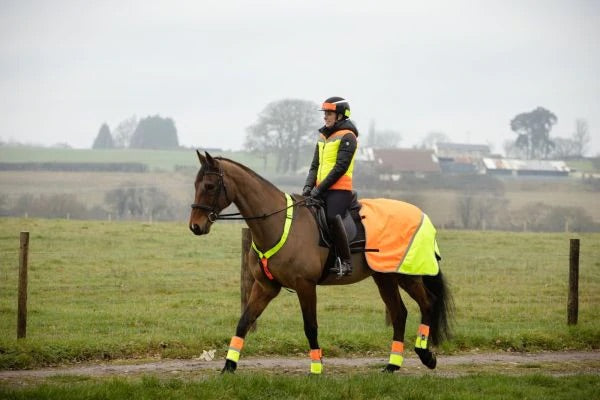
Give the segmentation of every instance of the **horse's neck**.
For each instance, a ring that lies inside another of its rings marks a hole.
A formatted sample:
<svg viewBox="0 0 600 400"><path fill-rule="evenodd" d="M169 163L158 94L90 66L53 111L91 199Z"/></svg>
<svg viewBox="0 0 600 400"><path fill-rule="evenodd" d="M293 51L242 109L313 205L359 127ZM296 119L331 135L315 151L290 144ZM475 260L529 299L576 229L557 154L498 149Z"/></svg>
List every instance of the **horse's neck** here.
<svg viewBox="0 0 600 400"><path fill-rule="evenodd" d="M236 189L236 194L233 202L237 207L241 215L245 218L266 215L285 208L286 202L284 194L273 186L261 180L255 176L235 165L227 163L227 174L234 182ZM257 246L261 251L265 251L272 247L279 241L285 220L286 212L281 212L264 219L252 219L246 221L252 233L253 240Z"/></svg>

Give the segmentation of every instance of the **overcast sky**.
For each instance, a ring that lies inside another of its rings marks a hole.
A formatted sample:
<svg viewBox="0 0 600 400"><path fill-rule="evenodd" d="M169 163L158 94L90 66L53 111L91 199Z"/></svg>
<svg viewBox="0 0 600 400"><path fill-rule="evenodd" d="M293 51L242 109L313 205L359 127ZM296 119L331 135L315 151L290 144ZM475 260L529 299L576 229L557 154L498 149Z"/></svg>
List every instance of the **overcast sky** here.
<svg viewBox="0 0 600 400"><path fill-rule="evenodd" d="M430 131L445 132L454 142L491 144L495 152L502 152L502 142L516 138L508 123L515 115L542 106L557 114L558 121L550 135L568 137L574 132L575 118L587 119L592 137L591 154L600 153L600 0L492 1L295 1L56 1L0 0L0 135L1 139L48 145L63 141L81 149L90 147L103 121L113 130L122 119L158 114L175 119L181 145L241 149L246 129L269 102L289 97L320 102L331 95L348 98L359 130L366 134L372 119L378 128L400 131L404 148L416 144Z"/></svg>

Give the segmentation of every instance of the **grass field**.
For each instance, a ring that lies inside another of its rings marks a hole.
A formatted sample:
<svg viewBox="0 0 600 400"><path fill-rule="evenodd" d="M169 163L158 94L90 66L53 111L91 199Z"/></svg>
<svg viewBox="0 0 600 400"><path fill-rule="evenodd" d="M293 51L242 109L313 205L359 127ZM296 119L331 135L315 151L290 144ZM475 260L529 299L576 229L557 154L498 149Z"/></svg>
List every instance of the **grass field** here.
<svg viewBox="0 0 600 400"><path fill-rule="evenodd" d="M190 234L185 223L156 223L13 219L2 218L0 224L0 368L21 368L83 361L122 358L198 357L204 350L217 349L217 357L223 358L239 317L240 308L239 291L241 224L217 223L209 236L199 238ZM566 326L566 312L569 238L573 235L454 231L442 230L438 235L443 258L442 267L452 288L456 305L455 336L439 350L446 353L477 349L501 349L522 351L600 348L600 234L581 234L581 252L579 323L575 328ZM318 308L321 344L327 356L387 355L392 329L384 325L384 306L371 279L355 285L343 287L320 287ZM307 350L299 307L295 294L282 291L260 318L258 331L249 335L243 355L305 355ZM29 314L27 339L16 341L16 301L19 231L30 231ZM407 347L412 344L418 321L416 305L408 299L410 315L407 330Z"/></svg>
<svg viewBox="0 0 600 400"><path fill-rule="evenodd" d="M598 376L586 375L562 377L551 377L538 375L524 376L503 376L483 374L459 378L411 377L373 373L366 374L351 374L340 377L296 377L241 373L234 376L213 376L198 380L174 379L160 379L156 377L145 377L137 380L115 379L100 381L84 377L58 377L43 385L21 388L0 388L0 398L21 399L112 399L278 399L390 399L423 400L431 399L466 400L480 399L495 400L550 399L595 399L600 391L600 380Z"/></svg>

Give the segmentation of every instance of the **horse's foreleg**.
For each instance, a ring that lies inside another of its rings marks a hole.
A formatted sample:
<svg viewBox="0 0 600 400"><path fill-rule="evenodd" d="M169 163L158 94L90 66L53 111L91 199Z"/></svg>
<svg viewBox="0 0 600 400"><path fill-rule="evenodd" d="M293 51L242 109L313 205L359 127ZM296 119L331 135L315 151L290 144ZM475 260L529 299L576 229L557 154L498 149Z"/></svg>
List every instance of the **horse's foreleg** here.
<svg viewBox="0 0 600 400"><path fill-rule="evenodd" d="M230 346L227 354L225 366L221 372L234 372L237 366L242 348L244 343L244 339L250 327L262 313L271 300L277 296L282 286L269 283L265 284L255 281L252 287L251 293L247 304L237 325L236 334L231 340Z"/></svg>
<svg viewBox="0 0 600 400"><path fill-rule="evenodd" d="M316 307L316 284L312 282L303 280L297 283L296 289L300 304L303 316L305 334L309 343L310 349L311 369L310 367L311 374L322 374L322 351L319 346L318 341L318 329Z"/></svg>
<svg viewBox="0 0 600 400"><path fill-rule="evenodd" d="M415 351L424 365L431 369L435 369L437 362L436 355L429 348L428 343L428 339L430 335L430 328L432 321L432 302L424 285L423 280L419 278L411 277L412 278L402 279L399 282L401 286L418 304L421 314L421 323L418 328L417 337L415 344Z"/></svg>
<svg viewBox="0 0 600 400"><path fill-rule="evenodd" d="M398 286L397 276L392 274L388 274L374 273L373 278L378 287L380 295L385 304L390 315L393 327L393 341L389 361L383 372L393 372L401 368L403 358L405 327L407 316L407 310L401 298Z"/></svg>

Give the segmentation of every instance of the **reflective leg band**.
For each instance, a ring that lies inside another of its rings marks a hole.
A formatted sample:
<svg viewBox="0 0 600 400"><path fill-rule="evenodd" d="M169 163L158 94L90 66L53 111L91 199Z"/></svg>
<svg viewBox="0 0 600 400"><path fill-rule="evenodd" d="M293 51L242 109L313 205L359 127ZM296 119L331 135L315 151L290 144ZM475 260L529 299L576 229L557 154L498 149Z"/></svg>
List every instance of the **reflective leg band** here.
<svg viewBox="0 0 600 400"><path fill-rule="evenodd" d="M418 330L415 346L417 348L423 349L427 349L428 338L429 334L430 327L426 325L422 324L420 324Z"/></svg>
<svg viewBox="0 0 600 400"><path fill-rule="evenodd" d="M392 344L391 352L389 360L389 364L395 365L396 366L401 367L403 362L403 353L404 347L403 342L395 341L393 341Z"/></svg>
<svg viewBox="0 0 600 400"><path fill-rule="evenodd" d="M311 365L310 372L313 374L321 374L322 372L322 350L320 349L311 349L310 352Z"/></svg>
<svg viewBox="0 0 600 400"><path fill-rule="evenodd" d="M243 347L244 341L245 340L239 337L235 336L231 338L231 340L228 352L226 358L227 359L237 363L238 362L240 357L240 353Z"/></svg>

